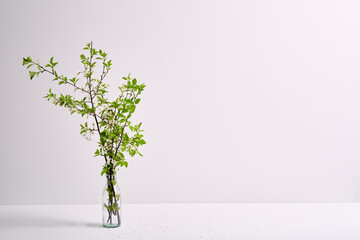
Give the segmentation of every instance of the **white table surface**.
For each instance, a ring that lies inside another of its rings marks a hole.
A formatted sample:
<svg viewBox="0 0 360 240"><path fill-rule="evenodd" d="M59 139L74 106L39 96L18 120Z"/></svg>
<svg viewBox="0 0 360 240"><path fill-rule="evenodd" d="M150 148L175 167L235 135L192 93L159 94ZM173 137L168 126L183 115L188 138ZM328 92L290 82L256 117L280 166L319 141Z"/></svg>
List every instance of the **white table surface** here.
<svg viewBox="0 0 360 240"><path fill-rule="evenodd" d="M32 205L0 206L0 240L23 239L44 239L48 240L57 239L82 239L86 240L97 239L109 240L114 239L130 240L151 239L159 240L196 239L214 239L219 240L224 239L245 240L249 239L304 240L320 239L332 240L360 239L360 203L243 203L209 204L123 204L122 227L111 229L103 228L101 224L101 205Z"/></svg>

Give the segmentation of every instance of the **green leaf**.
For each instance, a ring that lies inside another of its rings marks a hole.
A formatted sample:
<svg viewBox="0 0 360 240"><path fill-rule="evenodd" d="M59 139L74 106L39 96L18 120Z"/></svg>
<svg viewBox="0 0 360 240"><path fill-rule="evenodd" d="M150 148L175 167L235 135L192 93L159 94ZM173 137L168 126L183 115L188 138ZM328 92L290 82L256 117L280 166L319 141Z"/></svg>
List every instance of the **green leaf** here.
<svg viewBox="0 0 360 240"><path fill-rule="evenodd" d="M99 150L98 148L94 154L96 156L100 154Z"/></svg>
<svg viewBox="0 0 360 240"><path fill-rule="evenodd" d="M29 71L30 80L33 79L33 78L36 74L36 72Z"/></svg>
<svg viewBox="0 0 360 240"><path fill-rule="evenodd" d="M120 148L121 151L124 152L126 151L126 146L122 145Z"/></svg>
<svg viewBox="0 0 360 240"><path fill-rule="evenodd" d="M126 118L125 115L124 115L120 112L118 112L117 116L122 118Z"/></svg>
<svg viewBox="0 0 360 240"><path fill-rule="evenodd" d="M23 66L29 64L31 61L32 63L32 60L30 56L26 57L28 58L23 58Z"/></svg>
<svg viewBox="0 0 360 240"><path fill-rule="evenodd" d="M132 80L132 84L135 85L137 84L137 80L135 78Z"/></svg>
<svg viewBox="0 0 360 240"><path fill-rule="evenodd" d="M135 100L135 104L137 104L142 100L139 98Z"/></svg>
<svg viewBox="0 0 360 240"><path fill-rule="evenodd" d="M136 107L134 104L130 109L130 111L129 109L130 113L133 113L135 111Z"/></svg>
<svg viewBox="0 0 360 240"><path fill-rule="evenodd" d="M129 153L132 158L136 153L136 151L134 150L129 150Z"/></svg>
<svg viewBox="0 0 360 240"><path fill-rule="evenodd" d="M111 183L114 187L116 185L116 181L117 180L113 179L112 178Z"/></svg>

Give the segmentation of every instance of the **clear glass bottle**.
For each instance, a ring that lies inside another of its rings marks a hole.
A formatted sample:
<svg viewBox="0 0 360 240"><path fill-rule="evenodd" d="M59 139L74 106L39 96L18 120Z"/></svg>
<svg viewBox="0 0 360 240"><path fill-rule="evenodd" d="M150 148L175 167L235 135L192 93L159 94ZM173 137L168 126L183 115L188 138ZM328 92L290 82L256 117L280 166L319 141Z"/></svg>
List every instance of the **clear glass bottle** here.
<svg viewBox="0 0 360 240"><path fill-rule="evenodd" d="M106 182L103 193L102 197L103 209L103 226L108 228L112 228L119 227L121 224L121 206L120 189L117 183L115 174L111 175L107 175L106 178Z"/></svg>

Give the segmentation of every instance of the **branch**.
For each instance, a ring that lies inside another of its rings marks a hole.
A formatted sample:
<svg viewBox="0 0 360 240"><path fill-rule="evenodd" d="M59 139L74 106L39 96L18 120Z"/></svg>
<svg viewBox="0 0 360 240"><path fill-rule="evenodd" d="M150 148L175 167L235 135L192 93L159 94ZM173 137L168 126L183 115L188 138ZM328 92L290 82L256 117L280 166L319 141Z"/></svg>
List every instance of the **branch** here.
<svg viewBox="0 0 360 240"><path fill-rule="evenodd" d="M105 71L105 67L103 64L103 70L101 76L100 82L98 84L96 88L96 91L93 92L95 92L93 98L97 95L98 92L103 80L106 76L109 71L109 69L107 69L106 73Z"/></svg>
<svg viewBox="0 0 360 240"><path fill-rule="evenodd" d="M123 129L121 134L119 143L116 149L115 155L116 157L119 148L120 148L122 142L124 131L125 133L125 127L126 129L127 122L125 122ZM134 103L135 105L135 101L138 95L138 92L134 98ZM133 91L130 93L133 94ZM126 98L124 99L127 99L127 95ZM129 117L130 112L128 115Z"/></svg>
<svg viewBox="0 0 360 240"><path fill-rule="evenodd" d="M56 77L59 78L64 81L65 84L69 84L77 89L83 91L81 92L90 93L84 89L79 87L75 84L66 80L60 76L56 75L54 71L50 71L48 70L44 67L37 63L33 62L30 63L34 64L44 71L47 72Z"/></svg>
<svg viewBox="0 0 360 240"><path fill-rule="evenodd" d="M87 77L89 90L90 99L92 107L92 108L96 108L94 107L93 98L91 92L91 81L92 69L91 64L92 66L92 60L93 56L92 49L93 49L92 42L90 44L90 53L89 70L89 76ZM96 114L92 115L94 116L97 128L98 134L99 132L99 136L101 139L101 133L98 121L97 116ZM104 156L106 162L107 164L107 158L108 157Z"/></svg>

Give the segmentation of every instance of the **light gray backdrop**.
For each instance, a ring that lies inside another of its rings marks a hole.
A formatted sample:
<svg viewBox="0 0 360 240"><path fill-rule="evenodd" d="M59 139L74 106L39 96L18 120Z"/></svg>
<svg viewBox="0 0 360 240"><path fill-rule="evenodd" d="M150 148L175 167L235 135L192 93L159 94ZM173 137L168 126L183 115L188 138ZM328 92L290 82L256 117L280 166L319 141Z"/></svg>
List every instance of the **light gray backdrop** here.
<svg viewBox="0 0 360 240"><path fill-rule="evenodd" d="M22 67L22 57L30 55L44 63L52 56L60 62L58 70L72 77L82 68L78 58L85 44L92 40L95 46L108 52L113 61L113 68L108 78L115 92L122 76L129 74L148 84L135 118L143 123L148 143L143 149L144 158L137 157L129 160L129 168L120 170L118 175L124 203L225 202L315 202L360 201L360 3L356 1L193 1L124 1L38 1L0 1L0 62L1 83L0 106L1 111L0 174L0 204L99 203L105 180L100 175L103 160L92 158L96 143L81 138L79 131L80 118L69 114L66 110L52 105L41 97L54 85L47 76L30 81L26 69Z"/></svg>

